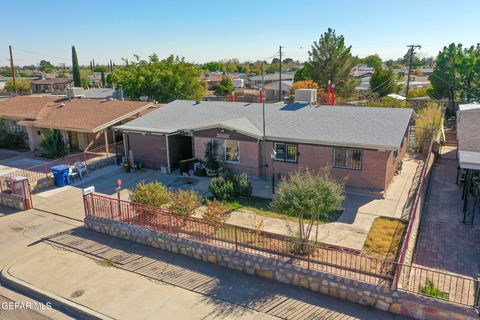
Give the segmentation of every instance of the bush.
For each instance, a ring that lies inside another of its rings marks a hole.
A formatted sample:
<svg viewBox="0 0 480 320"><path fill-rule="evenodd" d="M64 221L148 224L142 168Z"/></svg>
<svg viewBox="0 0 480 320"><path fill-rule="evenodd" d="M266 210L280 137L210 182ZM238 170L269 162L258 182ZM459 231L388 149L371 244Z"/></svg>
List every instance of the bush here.
<svg viewBox="0 0 480 320"><path fill-rule="evenodd" d="M207 209L203 216L204 219L211 222L216 224L220 224L225 222L227 218L228 208L227 206L216 200L211 200L213 201L208 201L207 205Z"/></svg>
<svg viewBox="0 0 480 320"><path fill-rule="evenodd" d="M226 200L232 196L234 188L233 183L230 181L226 180L222 177L215 177L217 178L213 178L210 180L209 191L211 192L215 199L222 201Z"/></svg>
<svg viewBox="0 0 480 320"><path fill-rule="evenodd" d="M146 183L143 181L136 185L134 189L130 191L129 200L135 203L150 205L161 207L165 205L170 202L171 195L166 186L161 183L157 182Z"/></svg>
<svg viewBox="0 0 480 320"><path fill-rule="evenodd" d="M193 215L195 211L201 204L200 199L196 191L190 190L187 191L183 190L179 190L171 195L171 200L169 205L169 209L175 214L184 217L189 217Z"/></svg>
<svg viewBox="0 0 480 320"><path fill-rule="evenodd" d="M234 194L240 196L249 197L252 195L253 189L252 183L251 181L245 173L240 174L233 177Z"/></svg>
<svg viewBox="0 0 480 320"><path fill-rule="evenodd" d="M49 129L49 136L41 135L41 145L45 152L45 156L49 158L54 159L59 158L65 155L69 152L68 147L66 142L62 136L60 131L55 129Z"/></svg>
<svg viewBox="0 0 480 320"><path fill-rule="evenodd" d="M211 170L218 170L219 166L218 155L218 150L219 144L217 140L212 140L205 144L205 151L204 155L206 168L210 169Z"/></svg>

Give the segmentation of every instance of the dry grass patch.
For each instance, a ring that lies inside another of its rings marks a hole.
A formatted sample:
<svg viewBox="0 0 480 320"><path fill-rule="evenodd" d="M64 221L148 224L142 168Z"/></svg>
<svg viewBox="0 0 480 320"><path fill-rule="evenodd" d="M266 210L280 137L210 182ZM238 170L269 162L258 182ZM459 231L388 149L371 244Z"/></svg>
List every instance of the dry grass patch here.
<svg viewBox="0 0 480 320"><path fill-rule="evenodd" d="M368 234L362 251L370 255L383 259L394 260L397 256L405 228L405 223L399 220L382 217L378 217L374 221Z"/></svg>

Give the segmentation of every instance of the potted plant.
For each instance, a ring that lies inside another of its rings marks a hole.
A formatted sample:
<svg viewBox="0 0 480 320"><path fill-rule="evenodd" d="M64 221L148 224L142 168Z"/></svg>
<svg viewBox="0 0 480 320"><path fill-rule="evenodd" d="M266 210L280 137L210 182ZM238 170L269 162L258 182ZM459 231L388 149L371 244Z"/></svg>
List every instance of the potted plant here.
<svg viewBox="0 0 480 320"><path fill-rule="evenodd" d="M212 140L206 144L205 147L205 164L207 176L212 177L217 175L218 173L219 166L218 153L218 141L216 140Z"/></svg>

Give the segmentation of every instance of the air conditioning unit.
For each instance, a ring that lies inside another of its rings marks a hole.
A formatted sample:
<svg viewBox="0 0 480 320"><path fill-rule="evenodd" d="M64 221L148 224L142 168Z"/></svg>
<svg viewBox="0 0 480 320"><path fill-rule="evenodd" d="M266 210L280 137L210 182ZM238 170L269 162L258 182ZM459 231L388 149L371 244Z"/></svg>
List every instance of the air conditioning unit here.
<svg viewBox="0 0 480 320"><path fill-rule="evenodd" d="M316 105L317 103L317 89L297 89L295 90L294 99L294 103L308 104L312 105Z"/></svg>

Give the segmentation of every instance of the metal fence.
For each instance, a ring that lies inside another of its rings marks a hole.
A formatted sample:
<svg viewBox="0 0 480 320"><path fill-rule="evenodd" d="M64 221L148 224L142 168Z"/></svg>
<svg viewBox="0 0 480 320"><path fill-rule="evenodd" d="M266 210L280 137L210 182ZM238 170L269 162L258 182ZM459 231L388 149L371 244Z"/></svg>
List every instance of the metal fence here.
<svg viewBox="0 0 480 320"><path fill-rule="evenodd" d="M77 162L82 162L86 165L89 165L115 155L118 149L123 147L123 143L117 143L108 145L108 152L106 151L106 147L102 146L86 151L68 155L64 157L47 162L34 166L8 173L1 177L10 178L20 176L27 177L31 184L43 179L53 177L50 168L56 165L63 164L70 166Z"/></svg>
<svg viewBox="0 0 480 320"><path fill-rule="evenodd" d="M471 306L476 305L478 281L473 279L413 265L408 265L398 262L379 259L364 255L357 251L321 243L305 242L297 238L255 230L223 223L217 224L201 219L192 217L184 218L172 213L167 209L125 201L92 193L84 197L85 212L87 216L133 224L166 234L235 251L269 258L301 267L306 269L329 273L347 278L381 286L406 291L456 303Z"/></svg>

